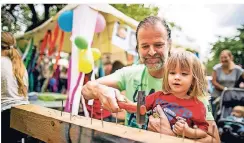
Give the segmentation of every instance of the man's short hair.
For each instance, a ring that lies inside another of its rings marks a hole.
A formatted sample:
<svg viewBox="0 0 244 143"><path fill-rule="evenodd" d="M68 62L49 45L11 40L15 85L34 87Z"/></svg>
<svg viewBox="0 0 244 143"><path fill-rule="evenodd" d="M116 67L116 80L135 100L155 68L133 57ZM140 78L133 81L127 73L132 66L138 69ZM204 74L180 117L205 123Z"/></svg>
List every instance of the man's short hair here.
<svg viewBox="0 0 244 143"><path fill-rule="evenodd" d="M112 62L110 61L106 61L106 63L105 61L103 65L112 65Z"/></svg>

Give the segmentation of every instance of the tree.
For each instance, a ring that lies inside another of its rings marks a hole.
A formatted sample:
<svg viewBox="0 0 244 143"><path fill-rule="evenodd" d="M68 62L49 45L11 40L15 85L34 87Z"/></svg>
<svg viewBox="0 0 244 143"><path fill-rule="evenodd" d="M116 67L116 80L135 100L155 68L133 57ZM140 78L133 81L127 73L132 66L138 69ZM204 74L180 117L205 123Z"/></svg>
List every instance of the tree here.
<svg viewBox="0 0 244 143"><path fill-rule="evenodd" d="M159 7L154 6L152 5L136 4L110 4L114 7L126 15L138 21L142 21L145 18L149 16L154 16L158 15ZM171 22L167 21L168 23L171 27L173 29L180 31L182 30L182 28L174 23L175 22Z"/></svg>
<svg viewBox="0 0 244 143"><path fill-rule="evenodd" d="M66 5L64 4L5 4L1 6L2 13L1 17L2 27L2 31L6 31L10 32L15 33L22 31L28 32L29 31L37 27L42 24L52 16L53 16ZM40 7L43 6L43 13L40 13L37 9L37 7Z"/></svg>
<svg viewBox="0 0 244 143"><path fill-rule="evenodd" d="M150 16L154 16L158 14L159 8L151 5L147 6L146 6L143 4L110 4L114 7L123 13L132 18L138 21L140 21L144 19L146 17Z"/></svg>
<svg viewBox="0 0 244 143"><path fill-rule="evenodd" d="M209 75L212 71L212 67L216 64L219 63L219 58L221 51L222 51L226 49L230 50L232 53L234 58L234 62L237 64L241 64L244 68L244 57L243 59L244 51L244 25L241 26L241 27L237 29L239 33L237 36L231 37L219 37L218 41L212 44L213 48L212 46L211 52L213 53L213 59L209 60L208 61L206 67L207 65L207 71Z"/></svg>

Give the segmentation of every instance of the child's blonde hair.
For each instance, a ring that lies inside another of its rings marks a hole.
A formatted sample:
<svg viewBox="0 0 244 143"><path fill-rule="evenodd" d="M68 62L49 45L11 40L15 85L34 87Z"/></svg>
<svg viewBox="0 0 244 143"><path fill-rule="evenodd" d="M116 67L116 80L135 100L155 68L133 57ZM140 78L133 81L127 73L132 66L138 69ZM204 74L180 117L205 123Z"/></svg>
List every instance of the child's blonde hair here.
<svg viewBox="0 0 244 143"><path fill-rule="evenodd" d="M184 69L190 70L191 71L193 75L193 79L192 84L188 92L188 94L192 97L201 96L206 94L207 90L207 81L205 77L203 66L200 61L193 53L186 51L179 51L172 53L172 54L168 59L165 64L164 69L163 87L163 91L167 92L171 92L171 88L170 88L168 79L169 71L176 68L177 64L179 64L181 70Z"/></svg>
<svg viewBox="0 0 244 143"><path fill-rule="evenodd" d="M12 71L13 69L13 73L17 80L18 86L18 92L20 96L22 96L26 97L27 95L27 90L25 90L24 80L23 79L25 72L25 66L15 46L16 46L16 41L14 37L11 33L5 32L1 32L1 52L2 56L4 56L9 57L11 61L13 66Z"/></svg>

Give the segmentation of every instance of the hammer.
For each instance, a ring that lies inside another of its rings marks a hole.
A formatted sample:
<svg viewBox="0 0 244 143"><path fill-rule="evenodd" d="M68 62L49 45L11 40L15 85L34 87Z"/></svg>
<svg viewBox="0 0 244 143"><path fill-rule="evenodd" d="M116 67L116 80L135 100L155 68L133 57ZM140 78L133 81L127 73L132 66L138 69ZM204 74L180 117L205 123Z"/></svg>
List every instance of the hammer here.
<svg viewBox="0 0 244 143"><path fill-rule="evenodd" d="M137 109L136 116L137 124L141 125L141 127L144 123L145 125L145 118L146 114L141 114L142 111L143 113L143 108L141 111L142 105L145 105L145 91L138 91L137 104Z"/></svg>
<svg viewBox="0 0 244 143"><path fill-rule="evenodd" d="M136 116L137 124L142 125L145 123L146 109L146 107L141 105L145 105L145 91L138 91L137 104L135 103L123 101L118 101L118 106L119 104L120 109L124 109L129 112L132 113L136 113Z"/></svg>

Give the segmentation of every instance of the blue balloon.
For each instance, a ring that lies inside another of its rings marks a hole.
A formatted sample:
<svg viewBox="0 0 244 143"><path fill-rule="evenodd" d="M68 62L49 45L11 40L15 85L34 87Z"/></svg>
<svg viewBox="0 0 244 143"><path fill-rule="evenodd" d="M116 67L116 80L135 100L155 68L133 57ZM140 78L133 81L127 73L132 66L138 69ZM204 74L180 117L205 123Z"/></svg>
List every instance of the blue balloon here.
<svg viewBox="0 0 244 143"><path fill-rule="evenodd" d="M51 78L49 81L49 83L52 87L53 86L56 84L56 79L55 78Z"/></svg>
<svg viewBox="0 0 244 143"><path fill-rule="evenodd" d="M61 29L66 32L71 32L72 28L73 18L73 11L69 10L71 11L66 11L61 14L58 18L58 24Z"/></svg>

